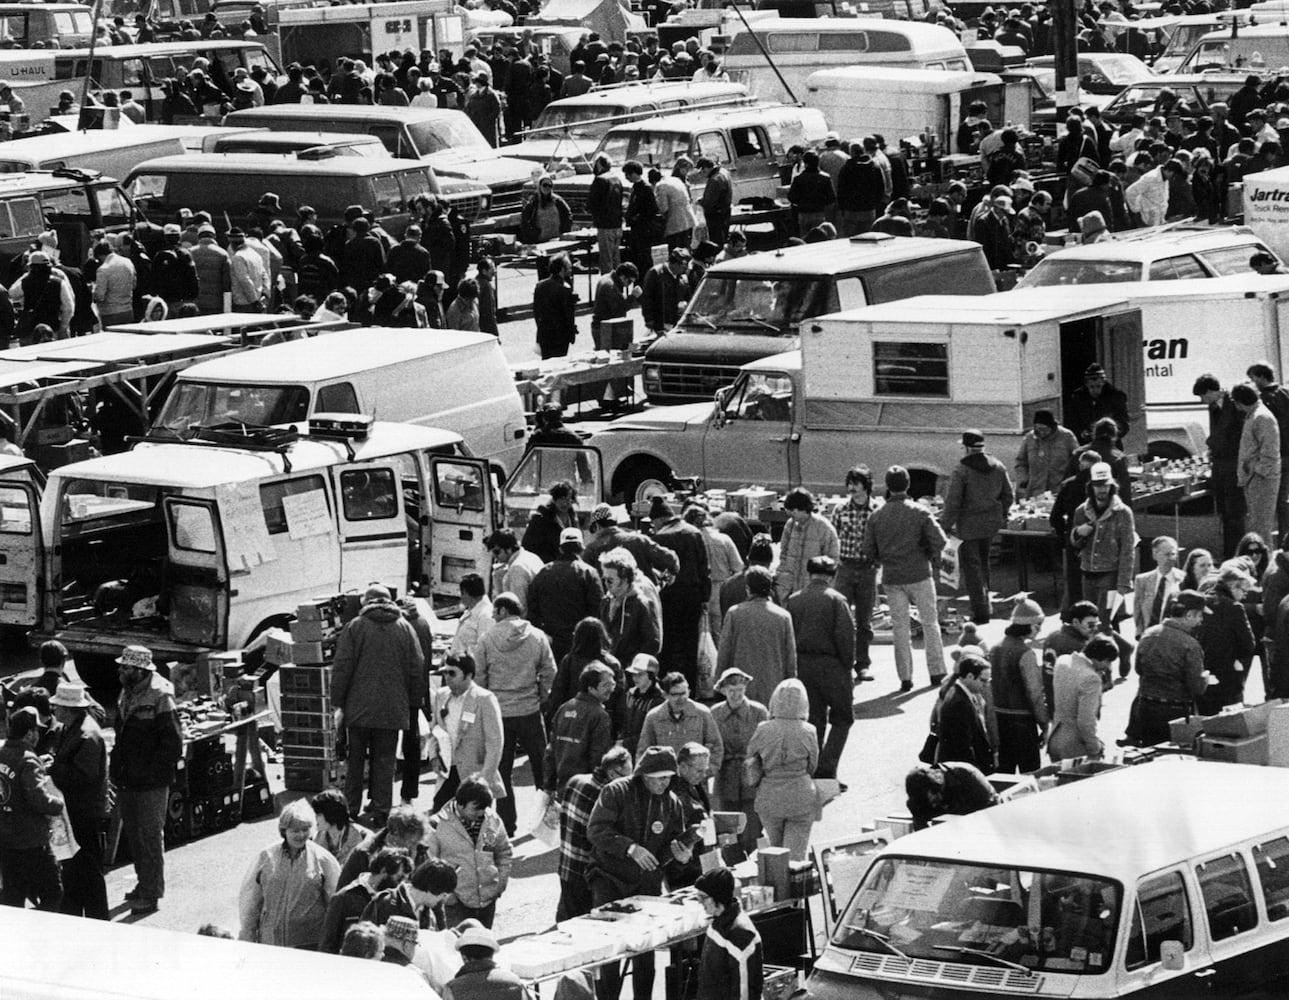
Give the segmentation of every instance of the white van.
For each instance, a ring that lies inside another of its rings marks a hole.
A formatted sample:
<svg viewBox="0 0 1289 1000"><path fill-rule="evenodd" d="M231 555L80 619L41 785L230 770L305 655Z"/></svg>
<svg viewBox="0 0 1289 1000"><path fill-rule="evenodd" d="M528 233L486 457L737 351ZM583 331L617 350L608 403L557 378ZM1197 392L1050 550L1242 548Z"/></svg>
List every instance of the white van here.
<svg viewBox="0 0 1289 1000"><path fill-rule="evenodd" d="M734 34L722 61L731 81L745 84L751 93L763 100L795 102L804 99L807 91L806 81L812 72L834 66L873 65L911 69L972 70L971 62L958 36L944 27L920 22L879 19L826 17L822 18L766 18L753 21L750 28ZM773 61L773 66L766 60L766 52Z"/></svg>
<svg viewBox="0 0 1289 1000"><path fill-rule="evenodd" d="M267 425L297 422L319 412L367 414L381 420L402 421L438 427L460 435L474 454L512 470L523 453L527 434L525 413L498 339L488 334L443 330L427 331L362 328L227 355L183 370L153 427L185 436L195 428L230 421Z"/></svg>
<svg viewBox="0 0 1289 1000"><path fill-rule="evenodd" d="M22 172L73 167L96 171L115 178L125 177L133 167L149 159L171 155L180 155L199 148L212 132L223 134L234 130L196 126L139 125L123 129L98 129L38 136L13 140L0 144L0 173Z"/></svg>
<svg viewBox="0 0 1289 1000"><path fill-rule="evenodd" d="M851 858L862 875L806 985L810 1000L869 1000L912 996L956 1000L1009 996L1037 998L1159 998L1181 1000L1284 997L1289 989L1289 832L1289 775L1279 768L1170 758L1091 777L964 816L894 840L868 857Z"/></svg>
<svg viewBox="0 0 1289 1000"><path fill-rule="evenodd" d="M1199 39L1178 65L1176 72L1180 74L1199 73L1209 70L1238 69L1265 73L1289 62L1289 27L1282 16L1277 22L1249 25L1233 32L1231 28L1223 28L1210 32Z"/></svg>
<svg viewBox="0 0 1289 1000"><path fill-rule="evenodd" d="M57 638L74 652L103 656L129 643L144 643L164 658L190 660L204 651L243 648L267 627L282 626L300 602L318 595L360 590L376 579L406 592L411 584L423 584L439 605L454 603L463 574L488 572L489 557L482 541L496 524L490 463L471 456L458 435L437 429L374 421L354 414L318 414L306 425L249 428L231 422L183 443L144 441L127 452L66 465L51 473L39 502L39 521L33 526L31 509L21 512L26 530L0 534L0 552L7 560L32 551L41 554L24 585L42 595L33 640ZM18 478L19 492L30 501L32 491Z"/></svg>
<svg viewBox="0 0 1289 1000"><path fill-rule="evenodd" d="M216 938L109 921L86 921L67 915L4 907L0 915L0 936L10 957L22 956L0 966L0 995L9 1000L84 1000L88 998L130 998L134 1000L169 1000L181 991L187 1000L280 1000L284 982L307 984L310 1000L349 1000L362 995L428 1000L436 995L420 978L392 964ZM77 941L74 956L50 944L68 938Z"/></svg>

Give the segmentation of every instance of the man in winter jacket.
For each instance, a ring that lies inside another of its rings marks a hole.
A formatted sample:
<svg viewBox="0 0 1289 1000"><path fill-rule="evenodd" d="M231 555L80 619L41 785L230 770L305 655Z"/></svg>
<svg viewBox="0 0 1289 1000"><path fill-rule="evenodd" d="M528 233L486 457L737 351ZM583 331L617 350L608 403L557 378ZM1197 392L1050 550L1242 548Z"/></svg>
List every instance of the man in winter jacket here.
<svg viewBox="0 0 1289 1000"><path fill-rule="evenodd" d="M594 158L593 167L594 178L591 183L588 193L587 207L597 234L599 270L602 275L610 275L621 262L620 249L624 213L623 208L623 190L621 181L610 173L612 164L608 156L601 153Z"/></svg>
<svg viewBox="0 0 1289 1000"><path fill-rule="evenodd" d="M719 867L703 874L695 884L700 901L711 920L702 949L699 966L697 995L705 1000L756 1000L762 995L763 977L763 955L761 938L748 916L743 912L735 893L735 878L729 868Z"/></svg>
<svg viewBox="0 0 1289 1000"><path fill-rule="evenodd" d="M1037 409L1034 414L1032 430L1024 438L1015 460L1016 490L1018 496L1036 497L1046 492L1056 493L1059 489L1071 456L1078 445L1077 439L1073 432L1059 425L1051 409Z"/></svg>
<svg viewBox="0 0 1289 1000"><path fill-rule="evenodd" d="M562 889L556 915L557 922L589 913L592 908L592 897L587 881L587 870L591 860L591 848L588 831L590 817L602 789L612 780L630 776L632 772L632 754L625 746L615 746L603 754L593 772L575 775L566 782L560 796L560 845L557 871Z"/></svg>
<svg viewBox="0 0 1289 1000"><path fill-rule="evenodd" d="M681 246L671 249L667 262L649 267L644 273L641 304L644 326L655 336L662 336L678 321L680 314L680 304L691 296L687 273L691 257L690 252Z"/></svg>
<svg viewBox="0 0 1289 1000"><path fill-rule="evenodd" d="M60 912L102 920L109 918L106 886L103 875L108 795L107 757L104 739L96 717L101 718L102 709L89 696L84 683L60 681L50 703L58 723L58 740L49 774L66 800L71 827L79 848L75 856L62 864L63 896Z"/></svg>
<svg viewBox="0 0 1289 1000"><path fill-rule="evenodd" d="M138 883L126 897L135 913L155 912L164 893L164 849L163 832L175 767L182 754L182 736L175 709L173 685L157 674L149 648L133 645L126 647L116 661L122 690L118 705L117 735L110 763L110 779L116 785L123 830L128 837Z"/></svg>
<svg viewBox="0 0 1289 1000"><path fill-rule="evenodd" d="M1104 625L1108 627L1112 620L1109 595L1116 592L1124 596L1132 591L1136 558L1136 537L1134 516L1131 509L1118 495L1110 466L1100 461L1092 466L1086 501L1075 511L1070 534L1070 544L1079 554L1082 577L1082 597L1096 605Z"/></svg>
<svg viewBox="0 0 1289 1000"><path fill-rule="evenodd" d="M512 847L498 814L492 807L494 798L486 782L477 777L467 777L461 781L451 803L447 804L432 817L426 839L427 853L452 866L457 875L457 885L444 904L446 923L449 928L473 917L489 927L494 923L497 901L507 888L513 861Z"/></svg>
<svg viewBox="0 0 1289 1000"><path fill-rule="evenodd" d="M558 707L553 714L550 739L546 749L544 766L546 791L553 796L560 794L568 780L575 775L589 773L612 745L612 724L605 706L615 691L616 683L612 670L597 661L583 667L579 680L579 693Z"/></svg>
<svg viewBox="0 0 1289 1000"><path fill-rule="evenodd" d="M546 742L541 707L549 694L557 667L546 635L523 618L523 609L514 593L502 593L493 602L496 624L476 648L477 683L495 695L502 713L503 739L499 770L505 793L496 807L510 835L515 833L516 815L512 777L516 742L520 744L530 761L535 787L544 788L543 760Z"/></svg>
<svg viewBox="0 0 1289 1000"><path fill-rule="evenodd" d="M163 234L164 247L155 257L152 268L152 291L165 301L171 313L183 302L196 301L200 292L197 271L190 252L182 243L182 231L178 225L173 223L164 225Z"/></svg>
<svg viewBox="0 0 1289 1000"><path fill-rule="evenodd" d="M333 667L331 697L349 738L349 762L344 791L351 813L356 816L362 812L364 778L370 761L371 777L369 792L374 826L383 826L391 810L397 736L407 726L412 705L420 705L424 697L424 658L413 626L405 619L385 586L373 585L366 590L360 615L346 625L338 640Z"/></svg>
<svg viewBox="0 0 1289 1000"><path fill-rule="evenodd" d="M659 658L664 670L678 670L685 675L691 688L697 688L697 655L700 627L711 588L706 543L702 532L678 517L673 509L658 496L651 503L650 515L656 541L675 552L679 561L679 570L673 582L662 589L661 596L663 640Z"/></svg>
<svg viewBox="0 0 1289 1000"><path fill-rule="evenodd" d="M566 254L557 254L550 259L548 276L537 283L533 295L533 309L537 344L543 360L567 355L577 335L575 315L577 297L571 287L571 264Z"/></svg>
<svg viewBox="0 0 1289 1000"><path fill-rule="evenodd" d="M34 751L41 732L39 715L35 708L27 707L14 712L8 721L8 736L0 751L0 877L3 881L0 904L22 908L30 898L40 910L57 911L62 894L59 868L50 846L50 818L62 812L64 801L47 775L43 763Z"/></svg>
<svg viewBox="0 0 1289 1000"><path fill-rule="evenodd" d="M455 946L464 961L456 976L446 984L442 992L443 1000L529 1000L531 995L520 979L508 969L498 965L494 958L500 947L492 932L477 921L472 919L463 922L457 929L459 934Z"/></svg>
<svg viewBox="0 0 1289 1000"><path fill-rule="evenodd" d="M413 860L405 850L386 847L375 853L368 871L362 873L351 883L341 886L328 902L318 951L338 955L346 931L357 922L366 908L381 891L399 886L410 874Z"/></svg>
<svg viewBox="0 0 1289 1000"><path fill-rule="evenodd" d="M978 430L967 430L961 437L966 454L953 471L944 509L943 527L946 534L960 537L959 558L963 585L969 595L973 619L978 624L987 624L991 617L988 562L989 548L995 534L1005 526L1014 495L1011 480L1001 462L985 453L985 438Z"/></svg>
<svg viewBox="0 0 1289 1000"><path fill-rule="evenodd" d="M203 315L224 312L224 294L231 292L230 254L218 244L214 225L204 224L198 228L198 243L190 251L198 281L197 307ZM332 288L328 288L316 298L321 301Z"/></svg>
<svg viewBox="0 0 1289 1000"><path fill-rule="evenodd" d="M1262 402L1253 386L1243 384L1232 388L1231 399L1244 417L1238 454L1237 481L1244 493L1247 510L1247 529L1258 533L1265 539L1272 538L1277 525L1277 500L1281 472L1280 431L1276 418L1268 407Z"/></svg>
<svg viewBox="0 0 1289 1000"><path fill-rule="evenodd" d="M809 560L818 556L826 556L835 561L840 558L840 544L837 532L829 520L817 512L814 497L808 490L800 487L791 490L783 503L790 519L785 523L780 545L780 559L775 578L775 595L778 603L785 604L789 596L805 586L809 578L807 567ZM765 692L765 698L752 697L756 700L768 701L769 692Z"/></svg>
<svg viewBox="0 0 1289 1000"><path fill-rule="evenodd" d="M553 562L560 556L563 541L562 532L569 527L576 528L577 522L575 509L577 498L576 490L569 481L560 481L551 485L549 493L550 499L536 508L530 516L521 543L523 548L539 557L543 565Z"/></svg>
<svg viewBox="0 0 1289 1000"><path fill-rule="evenodd" d="M588 830L593 855L587 876L594 907L633 895L662 895L665 878L678 873L690 859L699 837L697 829L687 826L685 807L670 787L678 769L676 754L670 747L650 746L641 753L632 777L616 779L605 786L591 813ZM652 951L634 957L634 1000L649 1000L652 996L655 969ZM618 997L621 986L621 969L615 962L602 969L605 996Z"/></svg>

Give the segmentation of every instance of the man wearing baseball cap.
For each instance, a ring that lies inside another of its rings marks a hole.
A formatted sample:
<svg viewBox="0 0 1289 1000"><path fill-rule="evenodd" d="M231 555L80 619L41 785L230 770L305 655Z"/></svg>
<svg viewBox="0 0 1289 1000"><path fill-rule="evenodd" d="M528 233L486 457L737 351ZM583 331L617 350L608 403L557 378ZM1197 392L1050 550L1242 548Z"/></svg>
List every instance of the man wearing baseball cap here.
<svg viewBox="0 0 1289 1000"><path fill-rule="evenodd" d="M581 528L573 526L561 529L558 539L559 554L536 574L528 590L528 617L532 624L541 629L549 638L554 659L558 665L571 650L574 628L584 617L597 617L603 593L603 587L598 573L581 558L584 547Z"/></svg>
<svg viewBox="0 0 1289 1000"><path fill-rule="evenodd" d="M1174 598L1162 623L1149 628L1139 640L1136 668L1140 676L1139 691L1130 716L1127 741L1135 745L1149 746L1169 740L1169 721L1190 714L1194 709L1194 700L1217 680L1205 668L1202 647L1193 634L1210 613L1204 596L1196 590L1184 590Z"/></svg>
<svg viewBox="0 0 1289 1000"><path fill-rule="evenodd" d="M136 888L125 895L134 913L154 913L164 892L164 824L176 765L182 754L182 735L175 707L173 685L157 674L151 651L143 645L128 645L116 660L122 690L118 704L117 734L111 757L109 775L116 788L123 830L128 839L137 878Z"/></svg>
<svg viewBox="0 0 1289 1000"><path fill-rule="evenodd" d="M1122 598L1110 596L1132 593L1136 560L1135 518L1131 509L1118 495L1118 486L1108 463L1098 462L1091 467L1086 501L1077 508L1073 516L1069 542L1078 553L1082 579L1082 598L1096 604L1103 623L1107 628Z"/></svg>
<svg viewBox="0 0 1289 1000"><path fill-rule="evenodd" d="M666 746L649 746L641 752L633 776L616 779L605 786L591 813L588 830L593 855L587 874L594 907L633 895L661 895L667 876L679 873L691 857L699 836L698 829L687 826L685 808L670 787L678 769L676 751ZM634 958L634 1000L651 1000L655 975L653 952L647 952ZM603 968L604 996L618 997L621 985L621 969L615 962Z"/></svg>
<svg viewBox="0 0 1289 1000"><path fill-rule="evenodd" d="M945 534L961 538L959 557L963 586L969 596L973 620L978 624L988 624L991 618L988 556L993 537L1005 526L1014 497L1012 482L1003 463L985 452L985 436L978 430L963 431L961 439L965 454L953 470L946 498L942 522Z"/></svg>

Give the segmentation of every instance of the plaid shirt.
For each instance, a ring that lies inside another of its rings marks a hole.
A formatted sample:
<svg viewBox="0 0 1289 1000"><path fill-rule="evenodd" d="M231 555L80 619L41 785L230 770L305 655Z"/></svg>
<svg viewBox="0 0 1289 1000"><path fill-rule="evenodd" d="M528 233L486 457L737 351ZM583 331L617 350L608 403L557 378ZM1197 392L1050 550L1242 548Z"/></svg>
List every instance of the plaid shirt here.
<svg viewBox="0 0 1289 1000"><path fill-rule="evenodd" d="M863 558L862 546L867 523L874 506L872 500L860 507L851 500L837 508L832 517L832 523L838 535L840 544L840 557L844 560L855 560Z"/></svg>
<svg viewBox="0 0 1289 1000"><path fill-rule="evenodd" d="M602 790L608 782L598 767L594 773L574 775L568 780L560 794L560 822L561 834L557 873L561 881L584 880L591 858L591 845L588 834L589 818Z"/></svg>

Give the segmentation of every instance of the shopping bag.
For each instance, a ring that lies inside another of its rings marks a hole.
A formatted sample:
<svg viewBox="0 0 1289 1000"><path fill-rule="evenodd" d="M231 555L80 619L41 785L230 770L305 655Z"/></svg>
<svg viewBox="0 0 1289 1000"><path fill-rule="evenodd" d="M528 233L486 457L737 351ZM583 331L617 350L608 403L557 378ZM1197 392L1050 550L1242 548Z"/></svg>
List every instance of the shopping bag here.
<svg viewBox="0 0 1289 1000"><path fill-rule="evenodd" d="M61 812L50 820L50 846L56 860L62 862L71 860L78 852L80 848L73 833L69 815L65 804Z"/></svg>
<svg viewBox="0 0 1289 1000"><path fill-rule="evenodd" d="M704 614L701 624L697 662L697 685L696 698L705 699L713 697L717 655L717 650L709 629L707 616Z"/></svg>
<svg viewBox="0 0 1289 1000"><path fill-rule="evenodd" d="M529 820L528 830L534 838L549 848L557 848L560 843L559 805L555 798L543 791Z"/></svg>
<svg viewBox="0 0 1289 1000"><path fill-rule="evenodd" d="M945 587L955 590L959 588L960 575L959 556L960 539L951 536L941 553L940 583Z"/></svg>
<svg viewBox="0 0 1289 1000"><path fill-rule="evenodd" d="M709 230L704 211L700 203L693 203L692 208L695 219L695 223L692 234L691 249L696 249L709 238Z"/></svg>

